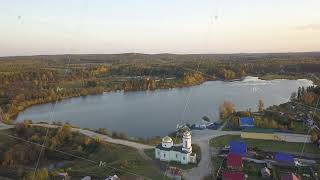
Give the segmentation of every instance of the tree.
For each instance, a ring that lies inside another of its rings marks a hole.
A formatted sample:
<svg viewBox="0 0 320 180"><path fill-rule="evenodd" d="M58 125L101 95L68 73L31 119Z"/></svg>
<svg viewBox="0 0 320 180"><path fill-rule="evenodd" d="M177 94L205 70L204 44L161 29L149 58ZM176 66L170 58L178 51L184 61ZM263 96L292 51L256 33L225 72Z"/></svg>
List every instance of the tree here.
<svg viewBox="0 0 320 180"><path fill-rule="evenodd" d="M236 74L234 74L236 73L231 70L224 70L224 79L229 80L234 79Z"/></svg>
<svg viewBox="0 0 320 180"><path fill-rule="evenodd" d="M291 92L290 101L294 101L297 97L297 93L295 92L293 92L292 94Z"/></svg>
<svg viewBox="0 0 320 180"><path fill-rule="evenodd" d="M312 130L311 133L311 142L315 142L313 143L317 142L318 138L319 138L318 135L317 131L316 130Z"/></svg>
<svg viewBox="0 0 320 180"><path fill-rule="evenodd" d="M264 108L264 102L261 98L258 103L258 110L259 112L263 112Z"/></svg>
<svg viewBox="0 0 320 180"><path fill-rule="evenodd" d="M222 119L224 119L231 115L231 114L235 112L235 106L232 102L228 101L224 101L224 102L219 108L219 112L221 120Z"/></svg>
<svg viewBox="0 0 320 180"><path fill-rule="evenodd" d="M305 92L302 97L303 102L309 105L311 105L315 99L315 94L311 92Z"/></svg>
<svg viewBox="0 0 320 180"><path fill-rule="evenodd" d="M299 87L298 89L297 96L298 101L301 97L301 87Z"/></svg>

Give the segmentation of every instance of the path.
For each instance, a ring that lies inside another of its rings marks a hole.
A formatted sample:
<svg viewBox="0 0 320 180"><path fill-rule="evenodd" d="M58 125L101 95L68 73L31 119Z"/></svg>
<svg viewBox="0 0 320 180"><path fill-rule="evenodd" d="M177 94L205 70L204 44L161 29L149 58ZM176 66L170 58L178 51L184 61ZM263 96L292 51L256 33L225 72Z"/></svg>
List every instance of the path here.
<svg viewBox="0 0 320 180"><path fill-rule="evenodd" d="M75 132L78 132L89 137L94 138L98 138L102 140L103 141L115 144L118 144L130 147L137 149L139 154L145 159L150 160L150 157L145 154L144 150L154 148L154 146L143 144L126 140L120 139L115 139L110 137L106 135L101 134L88 130L81 129L77 128L72 128L71 130ZM49 128L56 128L61 127L61 126L46 124L32 124L32 126L37 126Z"/></svg>
<svg viewBox="0 0 320 180"><path fill-rule="evenodd" d="M0 130L4 130L9 129L15 127L12 125L8 125L1 122L0 123Z"/></svg>

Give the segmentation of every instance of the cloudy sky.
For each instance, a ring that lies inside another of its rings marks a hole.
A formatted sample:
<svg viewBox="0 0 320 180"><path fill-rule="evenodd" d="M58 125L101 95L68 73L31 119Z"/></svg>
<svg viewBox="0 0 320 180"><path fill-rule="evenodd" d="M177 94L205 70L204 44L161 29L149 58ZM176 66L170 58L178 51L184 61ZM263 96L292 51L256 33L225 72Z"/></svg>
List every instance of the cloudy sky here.
<svg viewBox="0 0 320 180"><path fill-rule="evenodd" d="M282 52L305 51L320 51L320 0L199 0L67 0L30 0L26 1L18 0L0 0L0 56L46 54L81 53L121 53L130 52L153 53L229 53L252 52Z"/></svg>

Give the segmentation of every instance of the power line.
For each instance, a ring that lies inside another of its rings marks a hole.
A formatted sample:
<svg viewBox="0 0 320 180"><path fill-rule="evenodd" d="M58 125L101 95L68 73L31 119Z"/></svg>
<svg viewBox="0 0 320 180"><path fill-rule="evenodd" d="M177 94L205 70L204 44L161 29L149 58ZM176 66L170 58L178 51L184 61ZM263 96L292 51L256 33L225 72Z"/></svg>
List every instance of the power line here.
<svg viewBox="0 0 320 180"><path fill-rule="evenodd" d="M39 154L36 165L33 175L33 179L32 177L33 180L35 179L36 172L38 168L42 153L43 153L44 148L42 147ZM50 117L52 123L54 120L54 114L56 105L58 101L56 100L51 112ZM49 132L49 128L48 126L46 132L45 137L43 142L43 146L44 146L47 140L47 137ZM69 70L70 58L69 56L68 60L69 58L68 62L66 70L65 68L64 76L65 78L68 68Z"/></svg>
<svg viewBox="0 0 320 180"><path fill-rule="evenodd" d="M186 103L184 109L182 113L182 118L180 119L180 123L185 120L184 117L185 117L184 115L189 105L191 96L193 91L193 87L192 89L191 87L188 95L186 98ZM164 180L165 176L170 164L170 159L167 164L167 166L164 172L163 179ZM174 143L176 142L178 134L180 129L178 127L174 141ZM200 64L200 60L198 63L197 70L198 70Z"/></svg>

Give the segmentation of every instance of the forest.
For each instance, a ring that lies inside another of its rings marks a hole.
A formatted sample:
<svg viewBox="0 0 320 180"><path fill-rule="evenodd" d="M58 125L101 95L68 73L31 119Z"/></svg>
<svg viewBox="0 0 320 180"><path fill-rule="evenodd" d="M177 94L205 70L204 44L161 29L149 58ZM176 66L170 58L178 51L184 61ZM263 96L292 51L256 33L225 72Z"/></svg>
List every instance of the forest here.
<svg viewBox="0 0 320 180"><path fill-rule="evenodd" d="M259 54L192 54L188 55L166 54L139 54L135 53L119 54L64 55L50 55L30 56L8 57L0 57L0 119L5 122L9 123L19 112L32 105L50 102L72 97L99 94L104 92L117 91L121 90L126 91L149 90L191 86L200 84L206 81L215 80L231 81L232 80L239 80L246 76L257 76L263 79L268 79L285 78L289 79L306 78L311 80L316 84L320 84L320 53L311 52L309 53L281 53Z"/></svg>

